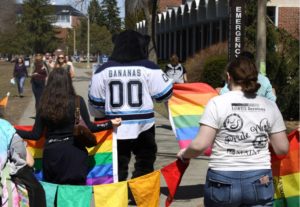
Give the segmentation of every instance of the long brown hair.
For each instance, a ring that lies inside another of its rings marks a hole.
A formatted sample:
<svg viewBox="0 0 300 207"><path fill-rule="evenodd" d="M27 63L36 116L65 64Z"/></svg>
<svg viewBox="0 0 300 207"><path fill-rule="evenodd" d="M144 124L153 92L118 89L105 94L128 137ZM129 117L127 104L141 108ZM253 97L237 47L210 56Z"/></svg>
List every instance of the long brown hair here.
<svg viewBox="0 0 300 207"><path fill-rule="evenodd" d="M61 68L57 68L50 73L46 86L41 97L39 108L39 112L42 119L49 121L55 124L61 123L70 118L73 114L68 112L74 108L74 103L76 94L73 86L71 78L69 74L65 69Z"/></svg>
<svg viewBox="0 0 300 207"><path fill-rule="evenodd" d="M239 85L242 87L242 91L247 94L255 94L260 87L260 84L257 82L258 78L258 72L254 63L251 59L244 57L240 57L230 62L227 66L227 71L232 78L235 84Z"/></svg>

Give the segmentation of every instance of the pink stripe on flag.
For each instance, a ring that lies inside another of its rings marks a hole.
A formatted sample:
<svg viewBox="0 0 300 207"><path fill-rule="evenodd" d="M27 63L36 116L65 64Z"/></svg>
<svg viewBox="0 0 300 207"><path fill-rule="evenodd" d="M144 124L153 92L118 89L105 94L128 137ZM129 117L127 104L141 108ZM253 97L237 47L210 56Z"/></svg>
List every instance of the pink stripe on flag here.
<svg viewBox="0 0 300 207"><path fill-rule="evenodd" d="M188 147L188 146L192 140L178 140L180 149L182 149Z"/></svg>

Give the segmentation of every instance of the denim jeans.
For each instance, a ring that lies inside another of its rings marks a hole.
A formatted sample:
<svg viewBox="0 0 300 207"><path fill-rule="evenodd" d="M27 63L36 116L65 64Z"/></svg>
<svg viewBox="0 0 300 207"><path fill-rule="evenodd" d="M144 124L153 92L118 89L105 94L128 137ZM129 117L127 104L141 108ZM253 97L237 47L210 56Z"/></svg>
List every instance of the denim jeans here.
<svg viewBox="0 0 300 207"><path fill-rule="evenodd" d="M256 170L246 171L221 171L213 170L209 169L207 173L205 186L204 191L204 201L205 207L254 207L273 206L273 200L274 192L273 179L271 169Z"/></svg>
<svg viewBox="0 0 300 207"><path fill-rule="evenodd" d="M20 76L22 77L17 77L15 78L17 83L18 91L19 95L22 95L23 93L24 84L25 80L25 76Z"/></svg>

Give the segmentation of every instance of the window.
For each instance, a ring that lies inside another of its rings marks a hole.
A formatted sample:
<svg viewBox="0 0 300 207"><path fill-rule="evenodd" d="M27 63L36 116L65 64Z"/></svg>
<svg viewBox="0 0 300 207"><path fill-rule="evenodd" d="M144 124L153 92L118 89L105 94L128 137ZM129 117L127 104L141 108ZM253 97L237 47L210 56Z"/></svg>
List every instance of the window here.
<svg viewBox="0 0 300 207"><path fill-rule="evenodd" d="M274 24L276 25L276 7L274 6L268 6L267 9L267 15L273 23Z"/></svg>
<svg viewBox="0 0 300 207"><path fill-rule="evenodd" d="M68 15L57 15L57 22L62 23L69 23L70 21L70 16Z"/></svg>

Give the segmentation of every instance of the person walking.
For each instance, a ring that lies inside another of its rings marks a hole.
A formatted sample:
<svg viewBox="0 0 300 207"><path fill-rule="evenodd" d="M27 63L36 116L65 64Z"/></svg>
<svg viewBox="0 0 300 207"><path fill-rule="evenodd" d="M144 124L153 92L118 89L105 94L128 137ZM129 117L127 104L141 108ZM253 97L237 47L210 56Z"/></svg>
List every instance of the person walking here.
<svg viewBox="0 0 300 207"><path fill-rule="evenodd" d="M46 130L46 140L43 152L42 168L43 174L43 179L48 182L60 184L85 185L88 172L88 153L84 144L74 138L73 134L76 116L75 117L76 100L78 97L75 92L70 75L64 68L55 68L50 74L45 88L40 101L34 125L32 131L17 130L17 133L23 138L34 140L40 139L44 130ZM98 124L94 124L90 122L88 111L84 99L80 96L80 114L87 127L93 132L104 130L119 126L121 123L121 119L117 118Z"/></svg>
<svg viewBox="0 0 300 207"><path fill-rule="evenodd" d="M54 69L59 68L63 68L69 73L71 78L74 78L75 75L74 70L74 66L69 63L68 62L67 58L65 57L68 57L63 54L64 53L59 53L56 60L54 67Z"/></svg>
<svg viewBox="0 0 300 207"><path fill-rule="evenodd" d="M20 57L19 57L16 62L14 68L13 72L13 76L17 84L19 97L23 98L24 89L24 85L26 77L28 77L28 74L27 69L24 63L24 59Z"/></svg>
<svg viewBox="0 0 300 207"><path fill-rule="evenodd" d="M251 206L256 207L269 206L273 206L273 202L274 190L270 159L269 142L276 154L286 154L289 148L289 144L286 134L286 128L281 114L276 104L264 97L255 94L261 85L257 82L258 71L253 61L245 57L241 57L227 64L227 81L231 91L223 95L212 98L207 105L200 121L201 126L198 133L195 138L188 147L179 151L177 157L182 160L194 158L201 154L207 147L212 146L212 153L210 157L204 190L204 205L207 207L228 207Z"/></svg>
<svg viewBox="0 0 300 207"><path fill-rule="evenodd" d="M183 65L180 62L179 64L179 59L177 55L176 54L172 54L170 58L170 63L166 65L165 70L166 75L171 79L173 80L173 83L186 83L188 82L187 78L187 74L185 69Z"/></svg>
<svg viewBox="0 0 300 207"><path fill-rule="evenodd" d="M32 89L35 99L35 105L36 111L37 111L39 104L40 99L43 92L48 74L48 71L46 66L43 60L43 56L41 54L37 54L35 57L34 65L33 67L33 71L31 75L31 79Z"/></svg>

